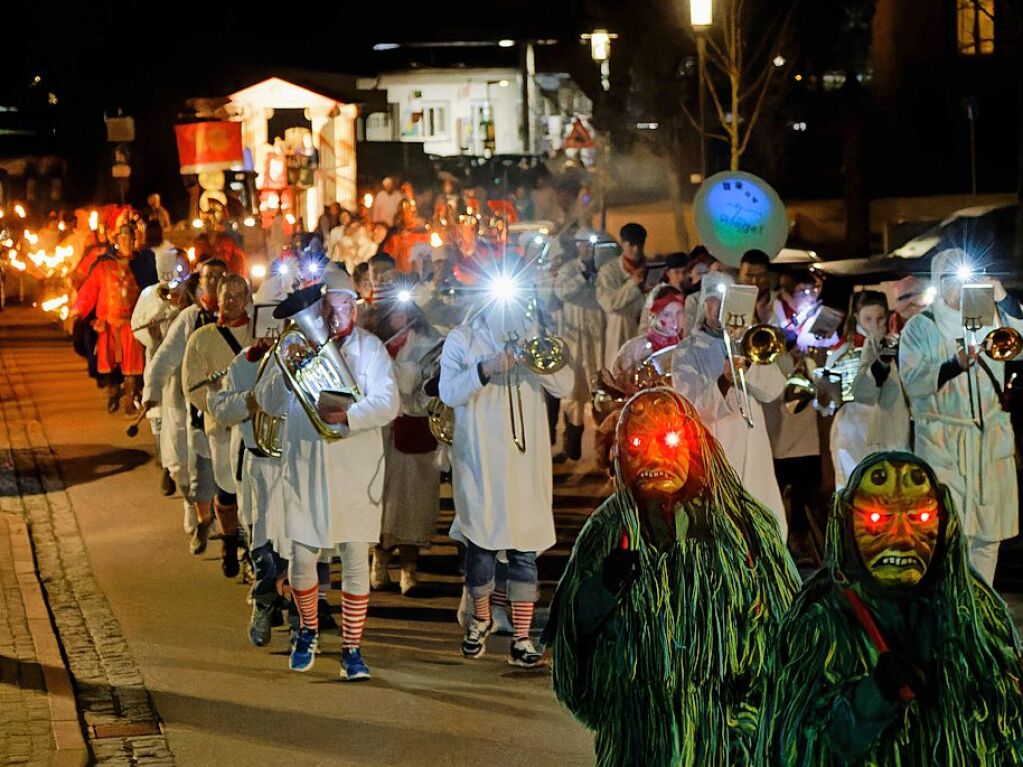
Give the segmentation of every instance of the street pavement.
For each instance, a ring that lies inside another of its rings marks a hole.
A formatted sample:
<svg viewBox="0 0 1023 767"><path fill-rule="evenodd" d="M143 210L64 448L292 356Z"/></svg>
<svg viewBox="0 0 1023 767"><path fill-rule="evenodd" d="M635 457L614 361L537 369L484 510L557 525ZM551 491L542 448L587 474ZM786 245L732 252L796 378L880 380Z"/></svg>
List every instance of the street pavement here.
<svg viewBox="0 0 1023 767"><path fill-rule="evenodd" d="M508 639L492 639L484 659L466 662L457 648L462 633L454 618L460 592L455 548L443 533L451 516L449 491L433 548L422 561L423 596L412 600L395 592L372 595L363 652L375 676L370 683L344 684L338 681L339 636L327 635L314 670L302 675L287 671L287 632L276 629L270 648L255 649L246 642L247 587L221 576L215 541L203 557L190 556L181 526L181 499L160 496L151 439L145 426L134 440L126 437L127 418L105 413L104 402L66 338L40 312L10 307L0 315L0 404L13 459L22 485L38 485L25 507L47 596L75 683L87 741L100 765L238 765L247 763L323 765L433 764L580 765L592 763L592 738L553 697L549 671L522 671L506 665ZM559 475L556 481L559 544L539 562L544 596L547 600L585 515L600 501L601 480L593 474ZM339 611L336 588L330 598Z"/></svg>

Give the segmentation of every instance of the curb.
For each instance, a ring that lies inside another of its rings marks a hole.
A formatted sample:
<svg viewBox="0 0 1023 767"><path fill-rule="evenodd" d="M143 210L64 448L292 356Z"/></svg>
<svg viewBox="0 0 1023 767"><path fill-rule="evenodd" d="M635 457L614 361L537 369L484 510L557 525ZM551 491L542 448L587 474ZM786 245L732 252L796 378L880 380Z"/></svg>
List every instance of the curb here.
<svg viewBox="0 0 1023 767"><path fill-rule="evenodd" d="M52 731L56 752L50 764L54 767L86 767L89 754L80 725L73 687L54 630L41 585L37 577L35 561L26 523L19 517L4 513L0 525L6 524L11 545L14 567L37 659L45 679Z"/></svg>

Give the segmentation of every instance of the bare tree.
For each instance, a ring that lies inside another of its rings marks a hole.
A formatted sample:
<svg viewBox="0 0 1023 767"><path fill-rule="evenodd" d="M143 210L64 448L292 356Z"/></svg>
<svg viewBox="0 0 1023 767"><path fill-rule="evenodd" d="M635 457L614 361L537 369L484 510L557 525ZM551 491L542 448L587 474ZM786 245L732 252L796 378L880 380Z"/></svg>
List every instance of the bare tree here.
<svg viewBox="0 0 1023 767"><path fill-rule="evenodd" d="M790 0L779 20L763 29L756 45L751 47L744 34L744 27L748 22L750 4L745 0L725 0L718 7L724 6L723 18L705 38L706 60L701 86L709 92L717 124L716 129L704 127L683 102L682 109L690 122L704 137L728 143L730 150L730 169L737 170L762 112L768 95L775 83L784 82L794 62L794 56L783 55L791 42L792 21L796 7L796 0Z"/></svg>

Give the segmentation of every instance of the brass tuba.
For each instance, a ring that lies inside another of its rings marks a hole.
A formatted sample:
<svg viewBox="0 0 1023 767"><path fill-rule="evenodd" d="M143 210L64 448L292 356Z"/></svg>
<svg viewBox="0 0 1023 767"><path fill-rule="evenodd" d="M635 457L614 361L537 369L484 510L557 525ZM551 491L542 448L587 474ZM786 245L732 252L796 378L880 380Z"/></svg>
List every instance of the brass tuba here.
<svg viewBox="0 0 1023 767"><path fill-rule="evenodd" d="M329 441L345 438L349 430L347 425L329 423L321 417L318 407L321 394L332 394L355 402L363 398L354 376L338 346L330 339L321 306L322 292L320 286L312 286L295 292L275 309L274 318L290 320L274 346L272 352L288 384L319 434Z"/></svg>
<svg viewBox="0 0 1023 767"><path fill-rule="evenodd" d="M282 434L285 416L272 416L257 407L252 416L252 424L257 453L263 457L277 459L281 457L283 452ZM256 384L260 381L269 361L272 357L269 351L264 354L257 371Z"/></svg>
<svg viewBox="0 0 1023 767"><path fill-rule="evenodd" d="M454 430L454 410L440 399L438 391L440 371L440 358L443 348L443 338L421 358L420 362L423 372L422 391L429 398L426 407L429 429L434 438L440 443L450 446L453 444Z"/></svg>

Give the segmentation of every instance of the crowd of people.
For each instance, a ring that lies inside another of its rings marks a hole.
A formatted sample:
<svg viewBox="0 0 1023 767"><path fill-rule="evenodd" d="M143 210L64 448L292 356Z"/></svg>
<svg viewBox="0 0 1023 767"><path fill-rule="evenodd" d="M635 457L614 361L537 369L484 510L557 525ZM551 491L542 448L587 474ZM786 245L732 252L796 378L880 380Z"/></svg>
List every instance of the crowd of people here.
<svg viewBox="0 0 1023 767"><path fill-rule="evenodd" d="M605 233L574 226L555 234L510 234L508 209L441 194L428 227L418 219L412 188L387 179L364 215L327 209L316 231L279 253L254 292L238 245L207 236L193 263L163 242L159 218L121 210L110 241L85 250L73 312L94 335L89 351L113 412L126 396L126 412L151 423L167 496L180 489L190 550L200 555L218 533L223 574L251 582L250 643L265 647L286 613L292 622L289 668L302 672L314 667L320 631L333 623L327 600L331 560L341 559L341 679L353 681L371 677L361 645L371 591L390 586L392 558L397 557L402 595L416 595L418 556L437 531L441 475L451 481L455 515L449 534L463 552L462 656L478 659L501 624L512 634L508 663L529 669L546 662L531 628L539 594L536 557L556 543L551 466L581 460L587 427L611 495L580 535L547 625L558 694L596 734L599 764L708 764L755 753L753 709L776 707L784 744L807 728L784 695L766 694L775 635L792 657L824 658L791 627L808 618L795 565L820 567L833 579L868 580L876 565L881 587L915 587L932 565L986 606L984 631L1005 631L992 585L1000 542L1018 533L1013 427L1003 407L1004 368L965 337L960 307L966 255L953 249L934 258L930 281L914 276L854 294L847 317L821 302L822 278L811 270L777 270L763 251L748 250L734 269L702 247L651 260L641 224L626 224L615 241ZM887 660L876 676L885 728L925 685ZM1023 330L1023 309L995 278L972 275L991 291L994 326ZM423 257L389 251L420 226L435 235ZM859 701L853 696L842 737L865 753L879 744L853 727ZM870 556L863 549L891 516L901 526ZM824 487L836 486L849 521L827 514ZM885 568L920 570L918 579L885 581ZM846 624L820 641L854 643ZM911 527L938 518L922 544ZM867 531L853 512L870 496ZM849 674L861 673L862 650L848 656ZM667 735L641 723L663 713ZM694 747L692 727L717 734ZM981 631L963 618L959 638ZM880 610L885 599L870 591L868 602Z"/></svg>

